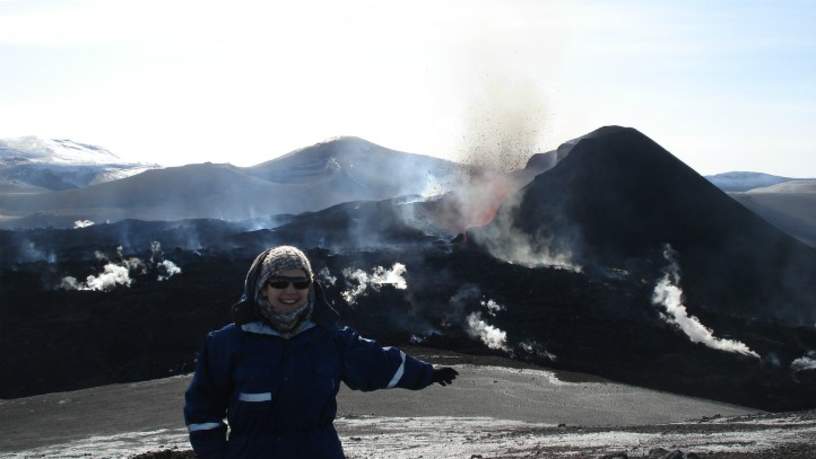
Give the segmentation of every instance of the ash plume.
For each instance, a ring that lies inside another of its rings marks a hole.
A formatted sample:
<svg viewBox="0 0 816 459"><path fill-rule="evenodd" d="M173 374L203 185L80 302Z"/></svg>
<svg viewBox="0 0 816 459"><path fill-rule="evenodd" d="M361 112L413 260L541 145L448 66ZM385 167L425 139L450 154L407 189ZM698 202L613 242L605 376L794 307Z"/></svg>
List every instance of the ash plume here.
<svg viewBox="0 0 816 459"><path fill-rule="evenodd" d="M664 307L666 312L661 312L661 318L665 321L676 326L687 335L692 342L702 344L713 349L759 358L759 355L743 343L735 340L717 338L713 335L713 331L702 324L696 316L690 316L683 302L683 293L680 287L680 269L671 246L667 244L664 249L663 256L669 264L665 271L663 276L654 287L652 303Z"/></svg>
<svg viewBox="0 0 816 459"><path fill-rule="evenodd" d="M486 169L508 173L524 166L528 158L534 153L545 124L546 117L543 100L534 80L515 78L508 76L490 76L479 88L478 94L473 97L468 111L469 115L463 137L463 162L481 169Z"/></svg>
<svg viewBox="0 0 816 459"><path fill-rule="evenodd" d="M358 297L364 294L369 288L378 292L383 285L390 285L397 289L403 290L407 289L407 282L404 277L407 270L404 264L396 262L389 270L381 266L376 266L370 274L361 269L353 270L349 268L344 269L342 273L346 280L347 285L351 285L351 287L340 294L349 305L355 304Z"/></svg>
<svg viewBox="0 0 816 459"><path fill-rule="evenodd" d="M496 350L502 350L508 352L510 350L507 344L507 333L489 324L482 319L480 311L469 314L466 318L466 326L465 330L469 336L475 339L480 339L488 348Z"/></svg>
<svg viewBox="0 0 816 459"><path fill-rule="evenodd" d="M547 267L582 273L583 267L573 259L573 253L570 247L578 242L565 243L571 239L565 235L559 235L558 241L543 229L534 234L528 234L516 227L514 222L523 197L523 192L517 192L505 201L490 224L472 233L477 244L485 248L493 257L507 262L532 268Z"/></svg>

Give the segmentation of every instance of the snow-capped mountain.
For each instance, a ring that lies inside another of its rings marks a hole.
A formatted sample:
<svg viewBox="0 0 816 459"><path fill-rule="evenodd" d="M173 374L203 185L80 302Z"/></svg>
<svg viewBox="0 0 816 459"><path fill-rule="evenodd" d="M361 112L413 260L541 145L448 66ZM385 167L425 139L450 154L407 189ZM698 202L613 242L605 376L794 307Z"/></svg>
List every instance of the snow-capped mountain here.
<svg viewBox="0 0 816 459"><path fill-rule="evenodd" d="M77 142L67 139L45 139L33 136L0 140L0 160L23 160L31 162L47 163L69 165L100 165L122 163L122 159L113 153L101 147Z"/></svg>
<svg viewBox="0 0 816 459"><path fill-rule="evenodd" d="M159 166L129 162L103 148L66 139L47 139L31 136L0 140L0 190L6 193L26 194L34 192L62 190L78 188L128 177Z"/></svg>
<svg viewBox="0 0 816 459"><path fill-rule="evenodd" d="M722 190L728 192L742 192L757 188L766 187L789 181L794 179L786 177L776 176L764 173L740 171L734 171L719 174L706 176L709 181Z"/></svg>
<svg viewBox="0 0 816 459"><path fill-rule="evenodd" d="M117 220L128 218L151 220L175 220L187 218L214 218L230 220L241 220L277 214L295 214L323 209L345 202L381 200L406 195L436 195L449 191L455 182L466 175L466 166L436 158L392 150L358 138L343 137L301 149L252 167L238 167L228 164L195 164L151 170L137 176L89 186L39 194L23 193L0 195L0 214L23 216L37 213L75 216L94 221Z"/></svg>

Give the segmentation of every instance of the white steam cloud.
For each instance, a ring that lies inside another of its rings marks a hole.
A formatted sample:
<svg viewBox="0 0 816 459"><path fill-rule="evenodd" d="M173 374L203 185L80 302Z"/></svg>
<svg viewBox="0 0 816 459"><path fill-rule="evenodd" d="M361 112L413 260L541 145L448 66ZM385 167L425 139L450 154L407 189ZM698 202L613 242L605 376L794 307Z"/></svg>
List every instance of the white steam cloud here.
<svg viewBox="0 0 816 459"><path fill-rule="evenodd" d="M332 275L330 271L327 267L323 267L318 273L318 278L322 283L327 284L333 286L337 283L337 277Z"/></svg>
<svg viewBox="0 0 816 459"><path fill-rule="evenodd" d="M103 272L97 275L88 275L84 282L79 282L75 277L69 276L64 277L61 282L60 288L67 290L88 290L108 292L121 285L130 287L132 280L130 277L128 268L124 266L112 263L108 263L103 267Z"/></svg>
<svg viewBox="0 0 816 459"><path fill-rule="evenodd" d="M101 291L108 292L119 286L131 287L133 280L132 275L146 275L152 268L157 272L157 281L163 281L181 273L181 269L173 262L163 258L160 244L155 241L151 244L151 257L149 266L139 258L134 257L124 258L122 246L116 248L116 261L112 261L106 254L98 250L94 252L95 259L106 262L101 273L88 275L84 281L80 282L76 277L70 276L63 277L58 288L69 290Z"/></svg>
<svg viewBox="0 0 816 459"><path fill-rule="evenodd" d="M352 270L348 268L344 269L342 273L348 284L354 284L351 288L342 292L341 295L346 302L350 305L355 304L358 298L362 295L370 288L375 291L379 291L383 285L390 285L395 288L403 290L407 288L407 282L403 276L407 271L405 265L398 263L394 263L390 270L380 266L376 266L370 274L360 269Z"/></svg>
<svg viewBox="0 0 816 459"><path fill-rule="evenodd" d="M411 334L409 341L412 344L420 344L424 342L427 338L422 336L415 335Z"/></svg>
<svg viewBox="0 0 816 459"><path fill-rule="evenodd" d="M793 371L796 372L816 369L816 352L810 350L806 355L793 360L790 366Z"/></svg>
<svg viewBox="0 0 816 459"><path fill-rule="evenodd" d="M157 268L159 269L159 274L157 280L162 281L166 280L172 277L177 274L181 274L181 270L176 264L169 260L164 260L157 264Z"/></svg>
<svg viewBox="0 0 816 459"><path fill-rule="evenodd" d="M541 358L549 360L553 362L557 361L557 356L554 354L546 350L543 345L534 340L529 340L520 343L519 348L526 353L535 355Z"/></svg>
<svg viewBox="0 0 816 459"><path fill-rule="evenodd" d="M74 226L73 228L76 229L86 228L91 226L95 224L93 221L85 219L86 220L78 220L73 222Z"/></svg>
<svg viewBox="0 0 816 459"><path fill-rule="evenodd" d="M181 269L172 261L164 258L164 255L159 241L153 241L151 244L151 255L150 262L155 266L158 273L157 280L162 281L166 280L177 274L181 274Z"/></svg>
<svg viewBox="0 0 816 459"><path fill-rule="evenodd" d="M660 313L663 320L680 328L689 338L693 343L701 343L710 348L759 358L759 355L743 343L735 340L715 338L713 331L702 324L696 316L689 316L686 306L682 303L683 293L680 287L680 269L674 257L674 250L667 244L663 254L669 264L664 275L654 288L652 299L653 304L663 306L667 313Z"/></svg>
<svg viewBox="0 0 816 459"><path fill-rule="evenodd" d="M509 351L507 344L507 334L498 328L487 323L482 318L480 312L475 312L468 315L466 319L466 327L465 331L473 338L480 339L487 347L491 349Z"/></svg>
<svg viewBox="0 0 816 459"><path fill-rule="evenodd" d="M505 308L491 299L481 301L481 305L486 309L488 314L492 317L496 317L497 313L505 310Z"/></svg>

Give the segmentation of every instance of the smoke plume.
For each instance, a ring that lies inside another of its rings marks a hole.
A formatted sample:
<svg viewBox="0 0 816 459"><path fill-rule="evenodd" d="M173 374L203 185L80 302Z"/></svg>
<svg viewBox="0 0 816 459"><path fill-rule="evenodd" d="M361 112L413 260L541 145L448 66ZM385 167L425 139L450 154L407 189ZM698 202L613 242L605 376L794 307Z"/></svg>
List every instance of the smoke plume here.
<svg viewBox="0 0 816 459"><path fill-rule="evenodd" d="M686 306L682 303L683 293L680 287L680 267L675 259L673 249L667 244L663 253L664 257L669 264L665 271L664 275L656 285L653 292L652 300L653 304L663 306L667 313L660 313L663 320L676 326L687 335L692 342L701 343L710 348L759 358L759 355L743 343L735 340L715 338L713 331L702 324L696 316L689 316Z"/></svg>
<svg viewBox="0 0 816 459"><path fill-rule="evenodd" d="M514 220L523 197L523 192L517 192L504 202L490 225L484 227L472 233L477 243L486 249L495 258L531 268L547 267L578 272L582 272L582 267L574 261L570 245L564 242L570 240L564 235L559 235L559 242L555 241L552 235L547 234L542 230L535 234L527 234L514 225Z"/></svg>
<svg viewBox="0 0 816 459"><path fill-rule="evenodd" d="M490 325L483 320L480 312L475 312L468 315L466 319L466 326L465 331L473 338L480 339L489 349L501 350L509 352L507 344L507 333L494 326Z"/></svg>
<svg viewBox="0 0 816 459"><path fill-rule="evenodd" d="M557 361L557 356L554 354L546 350L546 348L535 340L527 340L519 344L519 348L526 353L534 355L540 358L548 360L553 362Z"/></svg>
<svg viewBox="0 0 816 459"><path fill-rule="evenodd" d="M394 265L388 270L381 266L376 266L370 274L360 269L352 270L349 268L344 269L342 273L346 280L346 284L353 286L340 294L349 305L355 304L358 297L362 295L370 288L375 291L379 291L383 285L390 285L397 289L407 289L407 282L403 276L407 271L405 265L398 263L394 263Z"/></svg>

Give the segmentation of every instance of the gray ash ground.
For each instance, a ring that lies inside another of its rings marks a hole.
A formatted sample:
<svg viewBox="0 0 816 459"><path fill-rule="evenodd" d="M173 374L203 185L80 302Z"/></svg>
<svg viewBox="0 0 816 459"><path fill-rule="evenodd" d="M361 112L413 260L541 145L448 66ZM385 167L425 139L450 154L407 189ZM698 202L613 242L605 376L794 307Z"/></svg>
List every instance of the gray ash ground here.
<svg viewBox="0 0 816 459"><path fill-rule="evenodd" d="M665 458L685 457L669 455L678 449L688 457L715 458L816 458L816 412L766 413L743 407L624 385L588 375L550 370L498 357L477 357L423 348L406 348L410 353L438 364L454 365L461 373L454 385L445 388L434 386L422 391L397 390L362 393L342 389L338 397L339 411L336 424L348 458L540 458L559 457L592 458L604 457ZM114 385L0 401L0 458L59 457L115 457L149 459L193 458L181 416L182 396L190 375L141 382Z"/></svg>

